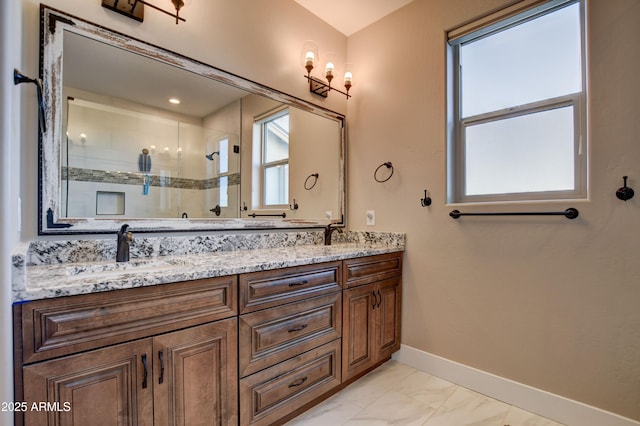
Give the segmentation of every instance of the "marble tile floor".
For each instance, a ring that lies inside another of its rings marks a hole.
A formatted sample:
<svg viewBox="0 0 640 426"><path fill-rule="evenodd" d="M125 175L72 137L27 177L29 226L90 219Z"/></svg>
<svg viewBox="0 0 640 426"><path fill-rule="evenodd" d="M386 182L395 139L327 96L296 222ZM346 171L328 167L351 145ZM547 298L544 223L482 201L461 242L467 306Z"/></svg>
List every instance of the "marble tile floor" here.
<svg viewBox="0 0 640 426"><path fill-rule="evenodd" d="M290 421L285 426L357 426L399 425L432 426L562 426L561 424L539 416L451 383L393 360L391 360L320 404Z"/></svg>

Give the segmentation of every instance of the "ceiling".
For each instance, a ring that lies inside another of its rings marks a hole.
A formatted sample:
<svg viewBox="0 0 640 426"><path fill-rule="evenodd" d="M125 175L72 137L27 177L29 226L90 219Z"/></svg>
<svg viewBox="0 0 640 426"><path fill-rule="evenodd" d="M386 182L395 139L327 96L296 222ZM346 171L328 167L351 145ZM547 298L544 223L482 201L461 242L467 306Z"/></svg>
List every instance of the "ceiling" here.
<svg viewBox="0 0 640 426"><path fill-rule="evenodd" d="M348 36L360 30L409 3L414 0L294 0L299 4L347 36Z"/></svg>

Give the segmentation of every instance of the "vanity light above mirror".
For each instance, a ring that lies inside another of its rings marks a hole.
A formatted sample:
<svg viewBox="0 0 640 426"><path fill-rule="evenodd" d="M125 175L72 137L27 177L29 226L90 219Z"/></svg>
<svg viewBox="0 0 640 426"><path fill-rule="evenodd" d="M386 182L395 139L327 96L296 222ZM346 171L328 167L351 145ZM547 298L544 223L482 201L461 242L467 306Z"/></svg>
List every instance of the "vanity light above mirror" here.
<svg viewBox="0 0 640 426"><path fill-rule="evenodd" d="M180 21L185 22L187 21L179 15L181 10L186 6L184 0L171 0L176 13L174 13L167 11L162 8L144 0L102 0L102 6L106 8L138 21L141 22L144 20L144 5L148 6L151 8L175 18L176 26Z"/></svg>
<svg viewBox="0 0 640 426"><path fill-rule="evenodd" d="M304 67L307 73L304 77L307 79L310 92L326 98L331 90L333 90L343 95L348 99L352 96L348 93L352 86L352 81L353 77L351 72L346 70L344 74L344 85L346 92L342 91L331 85L334 78L334 73L336 69L331 53L326 54L327 58L325 62L324 75L325 80L311 75L312 70L319 64L319 49L315 41L308 40L303 43L302 51Z"/></svg>

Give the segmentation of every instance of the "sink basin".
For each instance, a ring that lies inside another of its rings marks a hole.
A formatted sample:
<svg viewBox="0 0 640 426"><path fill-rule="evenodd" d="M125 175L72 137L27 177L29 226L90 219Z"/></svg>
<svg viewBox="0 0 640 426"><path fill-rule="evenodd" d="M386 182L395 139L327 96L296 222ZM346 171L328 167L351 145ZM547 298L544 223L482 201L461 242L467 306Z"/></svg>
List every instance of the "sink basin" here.
<svg viewBox="0 0 640 426"><path fill-rule="evenodd" d="M167 267L179 266L183 264L183 261L175 260L153 259L135 259L128 262L100 263L77 264L66 268L65 271L67 276L75 276L89 274L96 274L116 272L124 272L129 270L134 271L138 271L142 269L153 269Z"/></svg>

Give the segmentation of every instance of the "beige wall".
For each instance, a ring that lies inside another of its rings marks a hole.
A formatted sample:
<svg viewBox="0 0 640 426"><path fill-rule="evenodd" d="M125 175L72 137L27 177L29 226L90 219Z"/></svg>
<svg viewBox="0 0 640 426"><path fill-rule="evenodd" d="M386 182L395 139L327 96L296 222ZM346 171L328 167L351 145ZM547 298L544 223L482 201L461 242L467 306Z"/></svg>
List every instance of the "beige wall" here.
<svg viewBox="0 0 640 426"><path fill-rule="evenodd" d="M630 175L630 183L640 195L640 119L640 83L636 75L640 65L640 25L640 4L637 0L589 1L590 144L590 201L526 205L525 210L553 210L576 206L581 217L573 222L562 218L463 218L455 222L447 213L455 207L445 205L445 31L510 1L416 0L399 11L348 38L348 51L358 83L348 107L349 138L348 211L351 229L407 232L404 277L403 343L458 362L632 418L640 420L640 270L637 259L640 248L640 196L626 203L615 199L615 191L622 185L622 175ZM395 174L387 184L374 183L372 171L384 161L394 162ZM429 209L419 206L424 189L429 189L434 201ZM365 225L366 209L376 210L376 227Z"/></svg>
<svg viewBox="0 0 640 426"><path fill-rule="evenodd" d="M640 51L635 44L640 38L640 3L636 0L590 1L591 163L591 201L570 203L580 209L581 217L572 223L560 218L468 219L453 222L445 202L444 30L508 2L504 0L419 0L347 39L290 0L196 0L184 13L188 23L175 26L167 16L149 10L142 25L101 8L99 0L48 0L48 5L206 62L348 115L348 222L351 229L406 232L403 343L492 373L640 420L640 274L635 261L640 243L637 237L640 195L625 204L613 196L624 174L630 175L630 185L640 192L640 154L638 114ZM36 239L37 182L36 177L37 152L35 94L31 88L10 88L3 94L2 131L4 173L1 197L3 209L3 319L9 311L7 254L14 242L19 223L15 207L19 195L23 200L21 240ZM303 40L315 40L353 62L354 81L353 96L348 103L337 95L320 102L306 92L299 56ZM3 75L16 66L32 76L38 73L38 0L21 0L22 10L12 2L2 2L3 36L11 34L2 47L15 46L3 52ZM392 161L396 171L389 183L374 183L373 170L384 161ZM2 321L3 359L10 358L8 321ZM419 206L424 189L429 189L435 202L428 209ZM376 227L365 226L366 209L376 209ZM10 386L5 381L0 400L10 401ZM570 205L553 203L531 208L564 208Z"/></svg>

